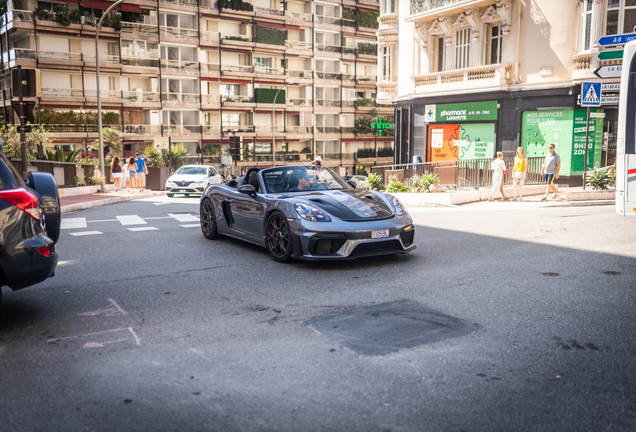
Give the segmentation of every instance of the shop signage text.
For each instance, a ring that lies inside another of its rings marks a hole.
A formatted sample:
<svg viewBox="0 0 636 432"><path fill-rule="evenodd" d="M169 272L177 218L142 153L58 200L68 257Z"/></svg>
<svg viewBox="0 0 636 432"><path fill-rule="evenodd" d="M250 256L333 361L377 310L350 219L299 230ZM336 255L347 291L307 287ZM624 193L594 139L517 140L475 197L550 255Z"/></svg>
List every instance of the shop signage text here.
<svg viewBox="0 0 636 432"><path fill-rule="evenodd" d="M425 105L425 121L428 123L454 121L480 121L497 120L498 114L497 101L489 101L485 102L476 102L453 104Z"/></svg>
<svg viewBox="0 0 636 432"><path fill-rule="evenodd" d="M378 135L382 136L382 130L390 129L394 129L396 125L384 122L382 118L377 118L377 123L373 123L371 124L372 128L378 131Z"/></svg>

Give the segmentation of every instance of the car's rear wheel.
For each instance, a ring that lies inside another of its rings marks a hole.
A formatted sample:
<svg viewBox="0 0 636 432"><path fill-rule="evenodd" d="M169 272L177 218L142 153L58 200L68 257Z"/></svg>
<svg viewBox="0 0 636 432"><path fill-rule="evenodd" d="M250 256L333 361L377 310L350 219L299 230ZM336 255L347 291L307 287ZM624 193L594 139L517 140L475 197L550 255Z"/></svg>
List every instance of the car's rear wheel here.
<svg viewBox="0 0 636 432"><path fill-rule="evenodd" d="M51 174L43 172L29 172L27 176L31 188L37 191L41 198L41 203L44 211L47 236L55 243L59 240L61 225L61 209L59 195L55 179Z"/></svg>
<svg viewBox="0 0 636 432"><path fill-rule="evenodd" d="M200 209L200 218L201 228L204 235L207 239L218 239L220 236L218 232L217 227L214 208L212 203L210 199L207 198L203 200Z"/></svg>
<svg viewBox="0 0 636 432"><path fill-rule="evenodd" d="M292 253L291 234L288 222L282 213L278 212L273 212L268 219L266 227L267 231L266 242L268 252L273 259L278 262L286 262L290 260Z"/></svg>

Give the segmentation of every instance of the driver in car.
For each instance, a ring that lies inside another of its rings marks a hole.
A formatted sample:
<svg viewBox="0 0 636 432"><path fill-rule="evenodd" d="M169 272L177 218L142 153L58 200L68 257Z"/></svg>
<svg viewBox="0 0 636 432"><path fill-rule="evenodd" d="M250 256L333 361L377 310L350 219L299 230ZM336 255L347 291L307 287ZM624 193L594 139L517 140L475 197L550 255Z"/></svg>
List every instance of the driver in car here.
<svg viewBox="0 0 636 432"><path fill-rule="evenodd" d="M302 191L309 190L311 185L310 180L314 176L306 175L307 174L298 176L298 186L296 187L290 188L289 191Z"/></svg>

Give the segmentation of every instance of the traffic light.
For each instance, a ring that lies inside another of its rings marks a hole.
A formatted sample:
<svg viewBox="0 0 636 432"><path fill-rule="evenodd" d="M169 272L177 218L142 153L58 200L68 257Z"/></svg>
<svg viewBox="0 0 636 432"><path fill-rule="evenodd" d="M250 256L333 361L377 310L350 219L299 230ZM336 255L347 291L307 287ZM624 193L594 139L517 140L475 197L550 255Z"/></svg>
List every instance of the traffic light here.
<svg viewBox="0 0 636 432"><path fill-rule="evenodd" d="M240 153L240 137L232 136L230 137L229 150L230 154L234 159L234 157L238 158Z"/></svg>
<svg viewBox="0 0 636 432"><path fill-rule="evenodd" d="M40 70L38 69L13 69L11 77L12 79L12 88L14 97L19 97L19 81L22 81L22 97L41 97L41 79ZM21 77L20 74L20 70L21 70Z"/></svg>

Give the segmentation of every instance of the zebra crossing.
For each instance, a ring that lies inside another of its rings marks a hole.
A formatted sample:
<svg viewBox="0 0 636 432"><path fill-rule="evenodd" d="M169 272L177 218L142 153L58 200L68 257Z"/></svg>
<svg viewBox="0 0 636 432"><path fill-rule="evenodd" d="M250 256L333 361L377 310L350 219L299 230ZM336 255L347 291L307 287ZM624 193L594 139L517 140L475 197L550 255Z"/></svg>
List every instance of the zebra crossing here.
<svg viewBox="0 0 636 432"><path fill-rule="evenodd" d="M111 223L121 227L131 232L154 231L160 231L159 227L153 226L152 221L161 219L166 220L175 220L180 228L190 228L199 227L199 216L191 213L167 213L167 216L151 217L142 217L138 215L118 215L113 219L89 220L85 217L63 217L61 223L61 230L74 230L68 233L72 236L86 236L103 234L103 231L93 229L103 224Z"/></svg>

